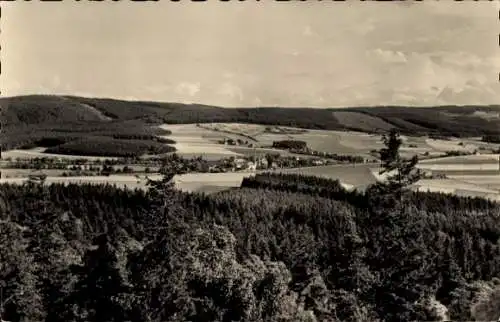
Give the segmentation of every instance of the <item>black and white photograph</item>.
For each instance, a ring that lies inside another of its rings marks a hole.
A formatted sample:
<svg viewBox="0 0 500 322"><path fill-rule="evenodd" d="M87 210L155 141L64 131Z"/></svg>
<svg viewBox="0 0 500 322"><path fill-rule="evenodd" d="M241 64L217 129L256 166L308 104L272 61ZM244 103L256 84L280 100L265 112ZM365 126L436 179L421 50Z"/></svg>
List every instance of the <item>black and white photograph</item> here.
<svg viewBox="0 0 500 322"><path fill-rule="evenodd" d="M500 321L500 0L347 1L319 0L91 1L17 1L0 1L0 322L319 322Z"/></svg>

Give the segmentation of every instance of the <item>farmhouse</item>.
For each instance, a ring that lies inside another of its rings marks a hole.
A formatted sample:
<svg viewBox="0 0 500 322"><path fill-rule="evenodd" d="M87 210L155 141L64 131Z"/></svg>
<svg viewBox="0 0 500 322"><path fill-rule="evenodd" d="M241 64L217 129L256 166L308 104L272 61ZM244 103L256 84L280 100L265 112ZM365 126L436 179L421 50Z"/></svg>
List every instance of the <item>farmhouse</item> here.
<svg viewBox="0 0 500 322"><path fill-rule="evenodd" d="M323 165L326 163L322 160L314 160L312 161L314 165Z"/></svg>
<svg viewBox="0 0 500 322"><path fill-rule="evenodd" d="M234 160L234 164L236 169L241 169L245 168L245 167L247 164L247 160L239 158Z"/></svg>
<svg viewBox="0 0 500 322"><path fill-rule="evenodd" d="M255 171L257 167L256 163L255 163L251 161L250 160L247 164L247 169L253 171Z"/></svg>

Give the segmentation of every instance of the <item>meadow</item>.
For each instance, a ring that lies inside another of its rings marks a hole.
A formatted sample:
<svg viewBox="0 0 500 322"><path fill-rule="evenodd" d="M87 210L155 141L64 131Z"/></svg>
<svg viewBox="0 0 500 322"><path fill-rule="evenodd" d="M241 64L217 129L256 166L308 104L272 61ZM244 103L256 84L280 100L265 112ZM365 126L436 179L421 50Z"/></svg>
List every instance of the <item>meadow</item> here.
<svg viewBox="0 0 500 322"><path fill-rule="evenodd" d="M118 159L115 157L91 156L87 156L71 154L63 154L47 153L45 152L46 148L42 148L38 147L39 148L35 148L23 150L15 149L6 151L2 151L2 155L1 156L4 160L9 158L12 159L26 159L45 158L43 157L50 158L56 158L72 160L81 159L95 160Z"/></svg>

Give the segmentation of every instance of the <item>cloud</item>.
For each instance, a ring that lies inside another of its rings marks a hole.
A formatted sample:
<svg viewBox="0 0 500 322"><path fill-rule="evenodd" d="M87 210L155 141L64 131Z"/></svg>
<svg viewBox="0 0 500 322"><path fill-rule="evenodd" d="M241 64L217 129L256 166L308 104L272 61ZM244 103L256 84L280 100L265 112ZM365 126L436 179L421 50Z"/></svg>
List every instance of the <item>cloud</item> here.
<svg viewBox="0 0 500 322"><path fill-rule="evenodd" d="M174 91L178 94L182 95L186 95L190 97L194 97L197 93L199 93L201 88L201 84L199 82L195 83L187 82L182 82L176 86Z"/></svg>
<svg viewBox="0 0 500 322"><path fill-rule="evenodd" d="M312 28L310 27L312 26L305 26L303 30L302 35L303 35L307 37L309 37L315 35L315 34Z"/></svg>
<svg viewBox="0 0 500 322"><path fill-rule="evenodd" d="M407 61L405 54L400 51L385 50L380 48L378 48L374 50L370 52L370 53L374 55L374 57L386 63L406 63Z"/></svg>
<svg viewBox="0 0 500 322"><path fill-rule="evenodd" d="M217 91L218 96L222 96L231 100L231 101L235 101L242 102L244 98L241 88L233 84L229 83L224 83L219 86L219 87Z"/></svg>
<svg viewBox="0 0 500 322"><path fill-rule="evenodd" d="M170 92L173 86L161 84L154 84L156 85L151 85L146 87L145 90L150 93L153 94L160 94Z"/></svg>

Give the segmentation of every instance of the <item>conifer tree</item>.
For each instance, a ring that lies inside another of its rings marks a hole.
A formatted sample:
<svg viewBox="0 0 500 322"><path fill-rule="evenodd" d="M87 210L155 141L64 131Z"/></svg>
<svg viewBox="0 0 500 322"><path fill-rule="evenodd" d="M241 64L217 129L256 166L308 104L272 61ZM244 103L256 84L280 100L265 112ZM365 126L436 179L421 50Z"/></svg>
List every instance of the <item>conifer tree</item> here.
<svg viewBox="0 0 500 322"><path fill-rule="evenodd" d="M403 200L404 194L408 187L420 180L421 176L420 170L416 168L418 161L418 156L414 155L411 159L406 159L401 156L399 151L402 144L402 140L398 132L394 128L387 134L383 135L382 140L385 146L385 147L379 150L382 170L378 173L382 174L386 173L388 175L385 184L386 191L395 196L401 204Z"/></svg>

